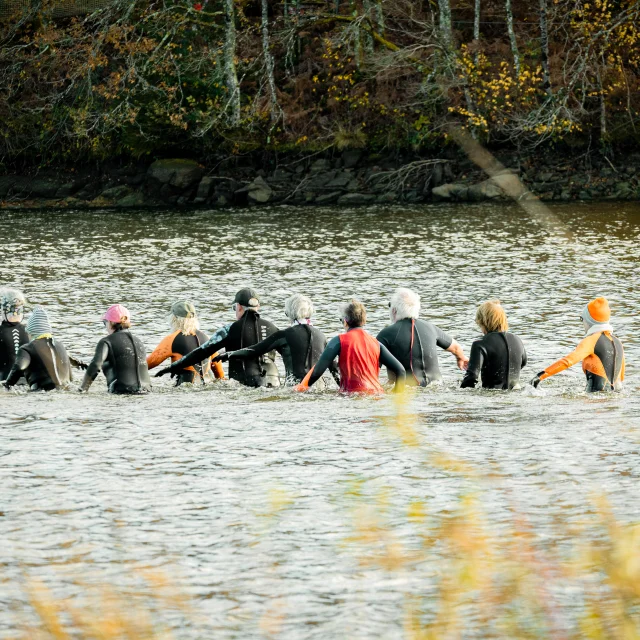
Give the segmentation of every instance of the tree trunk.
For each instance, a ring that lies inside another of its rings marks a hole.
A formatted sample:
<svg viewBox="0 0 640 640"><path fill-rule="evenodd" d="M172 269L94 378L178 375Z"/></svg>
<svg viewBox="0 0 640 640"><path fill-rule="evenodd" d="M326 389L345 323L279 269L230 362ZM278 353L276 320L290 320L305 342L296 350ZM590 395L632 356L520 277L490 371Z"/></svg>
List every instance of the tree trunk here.
<svg viewBox="0 0 640 640"><path fill-rule="evenodd" d="M552 92L550 79L549 56L548 26L547 21L547 0L539 0L539 14L541 37L541 59L543 74L543 84L545 90L550 96Z"/></svg>
<svg viewBox="0 0 640 640"><path fill-rule="evenodd" d="M274 74L274 61L270 49L269 27L268 16L268 0L262 0L262 25L263 53L267 77L267 82L270 105L270 113L272 122L277 119L277 111L278 107L276 89Z"/></svg>
<svg viewBox="0 0 640 640"><path fill-rule="evenodd" d="M224 61L225 77L229 98L230 115L231 122L234 126L238 124L241 116L240 101L240 90L237 75L235 59L236 55L236 34L235 17L234 0L225 0L225 24Z"/></svg>
<svg viewBox="0 0 640 640"><path fill-rule="evenodd" d="M475 44L476 48L476 52L474 58L476 70L479 65L479 50L480 28L481 1L482 0L475 0L474 15L474 24L473 37Z"/></svg>
<svg viewBox="0 0 640 640"><path fill-rule="evenodd" d="M447 48L450 50L453 44L452 29L452 20L451 9L449 0L438 0L439 10L439 21L442 38Z"/></svg>
<svg viewBox="0 0 640 640"><path fill-rule="evenodd" d="M514 23L511 0L505 0L505 4L507 23L508 32L514 63L516 77L520 77L520 59L514 27Z"/></svg>

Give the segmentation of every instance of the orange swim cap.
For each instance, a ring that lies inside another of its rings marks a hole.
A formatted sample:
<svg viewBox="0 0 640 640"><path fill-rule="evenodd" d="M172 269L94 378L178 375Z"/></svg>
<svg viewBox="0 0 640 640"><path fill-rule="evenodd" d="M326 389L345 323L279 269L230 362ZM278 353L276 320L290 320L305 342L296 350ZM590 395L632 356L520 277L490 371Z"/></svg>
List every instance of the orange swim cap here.
<svg viewBox="0 0 640 640"><path fill-rule="evenodd" d="M589 315L594 322L599 324L602 323L607 323L610 319L611 314L609 304L607 299L603 297L599 297L590 302L587 306L587 310Z"/></svg>

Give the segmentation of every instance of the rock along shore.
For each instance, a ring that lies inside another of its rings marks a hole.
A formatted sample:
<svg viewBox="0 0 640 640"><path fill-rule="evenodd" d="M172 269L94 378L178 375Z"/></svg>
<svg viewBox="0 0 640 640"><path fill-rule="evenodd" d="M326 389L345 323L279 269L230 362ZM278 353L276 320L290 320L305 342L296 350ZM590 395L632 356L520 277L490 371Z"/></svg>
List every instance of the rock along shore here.
<svg viewBox="0 0 640 640"><path fill-rule="evenodd" d="M216 208L279 204L326 206L346 206L395 203L508 201L516 182L519 197L538 198L545 201L640 200L640 154L628 155L617 165L601 157L576 160L562 156L519 159L512 155L498 156L506 169L490 179L466 158L455 156L450 152L443 157L386 159L358 150L346 150L308 157L286 157L266 162L247 157L224 159L207 166L190 159L176 158L159 159L149 164L107 165L95 170L72 167L66 170L44 170L28 175L12 174L0 175L0 207L5 208L133 208L179 206L198 206Z"/></svg>

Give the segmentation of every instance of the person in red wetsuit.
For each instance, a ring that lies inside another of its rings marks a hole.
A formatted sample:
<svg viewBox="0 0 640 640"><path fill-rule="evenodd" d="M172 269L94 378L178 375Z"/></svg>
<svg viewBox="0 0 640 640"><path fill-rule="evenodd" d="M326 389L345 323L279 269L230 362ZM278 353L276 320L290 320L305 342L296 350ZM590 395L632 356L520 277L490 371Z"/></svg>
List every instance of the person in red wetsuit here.
<svg viewBox="0 0 640 640"><path fill-rule="evenodd" d="M624 349L619 339L613 335L613 328L609 322L611 315L609 304L606 298L600 297L590 302L582 311L581 316L586 332L586 336L578 345L574 351L554 363L536 375L531 383L535 388L542 381L567 369L581 361L587 380L586 392L607 391L620 391L625 375L625 360Z"/></svg>
<svg viewBox="0 0 640 640"><path fill-rule="evenodd" d="M318 380L337 356L340 374L340 391L350 393L359 393L378 394L384 391L378 379L379 370L382 365L386 366L395 376L394 392L404 387L406 376L404 366L379 342L364 329L366 321L366 309L360 301L353 299L342 308L341 318L346 332L333 338L328 344L315 366L300 385L295 388L300 391L306 390Z"/></svg>

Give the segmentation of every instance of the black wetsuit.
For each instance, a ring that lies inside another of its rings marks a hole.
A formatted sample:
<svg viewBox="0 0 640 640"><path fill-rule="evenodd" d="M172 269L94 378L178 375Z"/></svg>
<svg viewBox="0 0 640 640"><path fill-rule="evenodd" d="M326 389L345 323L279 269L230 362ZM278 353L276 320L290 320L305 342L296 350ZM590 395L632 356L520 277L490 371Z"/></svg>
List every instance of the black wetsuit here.
<svg viewBox="0 0 640 640"><path fill-rule="evenodd" d="M610 340L603 332L597 340L594 350L594 355L600 360L602 367L605 376L600 375L594 371L585 370L587 382L586 387L586 392L611 391L619 391L621 374L624 369L624 349L622 343L616 336L612 335Z"/></svg>
<svg viewBox="0 0 640 640"><path fill-rule="evenodd" d="M513 388L519 381L520 372L527 362L527 356L523 343L519 337L509 332L489 332L479 340L474 341L471 348L470 357L467 370L461 384L462 388L475 387L481 376L483 388L508 390Z"/></svg>
<svg viewBox="0 0 640 640"><path fill-rule="evenodd" d="M8 376L15 361L19 348L23 345L29 343L29 337L25 327L22 323L11 323L5 320L0 325L0 381L5 380Z"/></svg>
<svg viewBox="0 0 640 640"><path fill-rule="evenodd" d="M48 391L67 387L71 381L71 362L64 346L60 340L50 337L43 337L32 341L20 347L15 362L5 383L8 388L15 385L23 374L32 391L42 390Z"/></svg>
<svg viewBox="0 0 640 640"><path fill-rule="evenodd" d="M277 331L271 335L265 340L255 345L230 353L230 361L240 358L244 359L263 355L274 350L278 351L283 359L285 367L287 382L293 384L300 383L307 373L316 363L327 345L327 340L325 336L318 328L305 324L296 324L286 329ZM332 363L331 370L334 377L339 374L336 365Z"/></svg>
<svg viewBox="0 0 640 640"><path fill-rule="evenodd" d="M140 339L132 335L129 330L120 330L101 339L96 348L95 354L86 372L81 388L86 391L102 369L106 378L109 392L117 394L128 394L145 393L151 388L145 353L145 348Z"/></svg>
<svg viewBox="0 0 640 640"><path fill-rule="evenodd" d="M258 312L248 309L241 318L230 325L226 331L215 333L210 340L171 365L168 370L173 373L201 362L223 348L227 351L236 351L253 345L264 340L278 331L277 327L272 323L260 317ZM269 386L276 387L280 384L277 369L274 362L275 358L275 351L270 352L253 358L233 359L229 361L229 377L249 387Z"/></svg>
<svg viewBox="0 0 640 640"><path fill-rule="evenodd" d="M453 342L453 338L433 324L417 318L412 332L412 322L411 318L405 318L385 328L378 334L377 339L380 343L387 347L393 356L404 365L406 373L406 384L425 386L434 381L443 379L440 372L436 347L447 350Z"/></svg>

